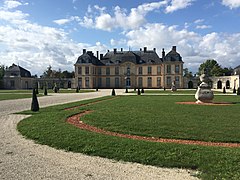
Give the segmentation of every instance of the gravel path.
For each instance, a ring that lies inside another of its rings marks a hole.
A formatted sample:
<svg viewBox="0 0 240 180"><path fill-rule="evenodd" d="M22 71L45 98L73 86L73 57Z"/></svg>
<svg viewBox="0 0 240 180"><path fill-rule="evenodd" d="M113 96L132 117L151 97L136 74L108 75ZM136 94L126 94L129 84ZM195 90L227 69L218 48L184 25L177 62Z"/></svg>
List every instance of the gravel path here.
<svg viewBox="0 0 240 180"><path fill-rule="evenodd" d="M41 179L112 179L139 179L158 179L162 180L173 179L183 180L198 179L189 174L195 173L188 170L160 168L138 164L136 163L120 162L98 157L92 157L78 153L65 152L61 150L57 150L47 146L36 144L33 141L24 139L16 130L16 126L19 121L27 117L27 115L14 115L12 113L30 109L31 99L21 99L17 100L12 100L0 101L0 179L32 179L36 180ZM101 90L101 92L78 94L53 94L53 96L42 97L38 98L40 107L71 102L104 96L110 94L112 90ZM124 90L117 90L116 94L121 94Z"/></svg>

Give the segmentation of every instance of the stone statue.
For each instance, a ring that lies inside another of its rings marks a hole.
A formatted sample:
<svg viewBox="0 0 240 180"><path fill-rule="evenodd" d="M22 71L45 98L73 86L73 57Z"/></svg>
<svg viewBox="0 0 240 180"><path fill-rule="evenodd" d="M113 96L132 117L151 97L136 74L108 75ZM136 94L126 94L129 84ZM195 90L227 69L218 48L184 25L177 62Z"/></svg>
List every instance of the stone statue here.
<svg viewBox="0 0 240 180"><path fill-rule="evenodd" d="M175 83L175 81L173 81L172 84L171 89L173 92L177 90Z"/></svg>
<svg viewBox="0 0 240 180"><path fill-rule="evenodd" d="M211 103L214 97L214 95L212 91L211 92L211 87L209 87L208 83L209 79L207 70L205 69L203 73L200 77L201 84L198 87L197 91L195 95L196 101L197 99L196 103Z"/></svg>

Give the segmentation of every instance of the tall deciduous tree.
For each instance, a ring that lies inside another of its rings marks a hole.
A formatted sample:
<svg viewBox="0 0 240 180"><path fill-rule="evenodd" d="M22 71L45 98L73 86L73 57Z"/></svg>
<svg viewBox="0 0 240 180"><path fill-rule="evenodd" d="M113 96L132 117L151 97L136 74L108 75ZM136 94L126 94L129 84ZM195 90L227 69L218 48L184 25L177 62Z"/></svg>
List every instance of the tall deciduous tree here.
<svg viewBox="0 0 240 180"><path fill-rule="evenodd" d="M191 71L190 72L188 68L184 68L183 71L183 76L189 78L193 77L193 75Z"/></svg>
<svg viewBox="0 0 240 180"><path fill-rule="evenodd" d="M221 67L217 62L217 61L213 59L208 59L210 60L206 60L204 63L203 62L200 66L198 70L198 74L202 74L205 70L207 71L209 76L220 76L224 74L222 73L224 73L222 68Z"/></svg>
<svg viewBox="0 0 240 180"><path fill-rule="evenodd" d="M4 65L0 65L0 80L3 79L5 73L6 67Z"/></svg>

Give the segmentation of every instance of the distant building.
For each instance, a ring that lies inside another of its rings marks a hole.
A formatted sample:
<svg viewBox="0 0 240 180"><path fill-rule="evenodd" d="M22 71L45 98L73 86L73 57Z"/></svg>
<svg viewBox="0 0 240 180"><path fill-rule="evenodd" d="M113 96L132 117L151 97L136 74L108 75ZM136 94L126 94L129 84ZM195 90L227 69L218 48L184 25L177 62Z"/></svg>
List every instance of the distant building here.
<svg viewBox="0 0 240 180"><path fill-rule="evenodd" d="M138 51L123 51L122 47L121 50L113 49L113 51L108 51L105 55L101 54L96 56L90 51L86 51L86 49L83 49L83 54L79 56L75 65L75 76L76 86L79 86L81 88L164 88L171 88L174 81L177 88L183 88L183 63L182 58L176 49L176 46L173 46L171 51L165 55L164 48L162 51L162 57L160 58L156 52L155 48L152 50L148 50L146 46Z"/></svg>
<svg viewBox="0 0 240 180"><path fill-rule="evenodd" d="M4 88L7 89L27 89L32 88L34 79L31 75L30 71L27 70L18 65L14 64L8 68L7 70L6 68L5 74L3 79L4 83Z"/></svg>

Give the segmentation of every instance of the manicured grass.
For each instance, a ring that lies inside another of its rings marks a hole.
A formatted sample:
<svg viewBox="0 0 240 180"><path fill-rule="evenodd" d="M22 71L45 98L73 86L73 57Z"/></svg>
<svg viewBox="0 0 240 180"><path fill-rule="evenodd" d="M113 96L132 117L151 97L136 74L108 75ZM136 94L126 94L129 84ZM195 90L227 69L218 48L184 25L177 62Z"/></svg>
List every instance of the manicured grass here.
<svg viewBox="0 0 240 180"><path fill-rule="evenodd" d="M0 100L7 100L14 99L31 98L32 96L32 90L0 90ZM76 90L72 89L71 90L65 89L60 89L59 93L76 93ZM79 93L83 93L94 92L94 90L80 90ZM40 97L43 96L44 91L40 89L39 92L40 93L36 96ZM52 90L48 90L48 95L52 93L54 92Z"/></svg>
<svg viewBox="0 0 240 180"><path fill-rule="evenodd" d="M66 122L66 118L74 114L87 110L93 110L93 113L87 115L81 119L85 122L108 130L139 135L171 138L194 139L210 141L236 142L240 142L240 123L237 118L238 116L240 104L236 104L229 106L212 106L184 105L174 104L178 101L194 101L194 98L189 96L125 96L112 99L104 98L108 100L85 106L80 107L76 109L68 111L62 110L65 108L87 103L97 100L91 100L39 109L41 110L36 113L29 112L23 112L34 115L20 122L17 127L20 132L28 138L33 139L37 142L61 149L120 160L140 163L163 167L175 167L197 169L203 173L199 175L204 179L240 179L240 148L234 148L212 147L192 145L183 145L171 143L158 143L114 137L95 133L82 130L71 125ZM217 96L216 101L240 102L240 96Z"/></svg>
<svg viewBox="0 0 240 180"><path fill-rule="evenodd" d="M19 99L27 98L31 98L32 96L32 94L17 94L19 93L15 94L1 94L0 92L0 101L3 100ZM39 97L44 96L41 94L36 95Z"/></svg>
<svg viewBox="0 0 240 180"><path fill-rule="evenodd" d="M174 94L172 95L179 94L191 94L191 95L196 93L196 90L192 90L192 89L190 90L182 89L178 89L178 90L173 92L169 89L166 89L165 91L162 89L156 90L158 89L154 90L150 90L146 89L145 88L144 93L151 94L166 94L170 95ZM213 89L214 94L224 94L220 91L214 91ZM228 92L225 94L233 94L229 92ZM134 91L131 91L133 94L134 92ZM137 92L136 90L135 93L138 93Z"/></svg>

